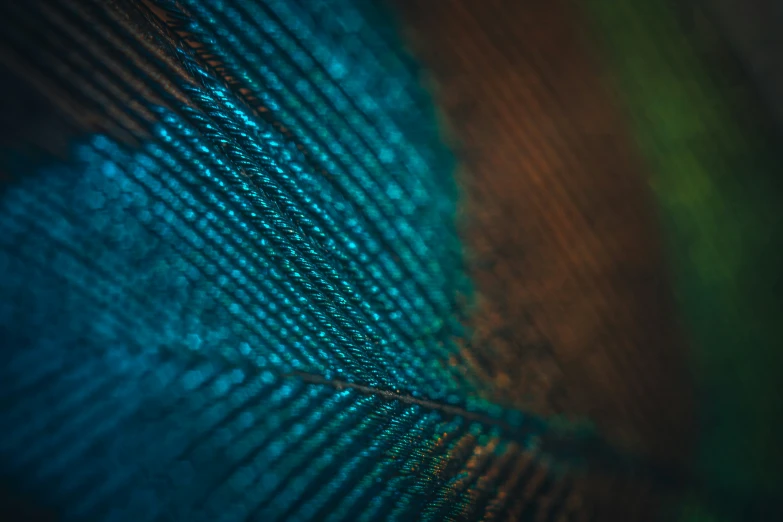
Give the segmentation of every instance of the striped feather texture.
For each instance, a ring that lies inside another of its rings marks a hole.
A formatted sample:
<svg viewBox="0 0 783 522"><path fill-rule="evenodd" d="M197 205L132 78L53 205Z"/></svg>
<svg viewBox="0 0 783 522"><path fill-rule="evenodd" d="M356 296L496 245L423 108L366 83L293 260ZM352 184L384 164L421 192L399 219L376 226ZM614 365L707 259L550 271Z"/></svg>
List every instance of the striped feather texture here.
<svg viewBox="0 0 783 522"><path fill-rule="evenodd" d="M61 520L589 521L718 518L774 520L781 465L770 453L780 429L774 422L780 302L773 279L779 272L775 134L754 94L776 108L772 44L753 32L768 34L774 9L753 0L741 8L725 0L695 2L453 0L376 2L359 0L30 0L0 6L0 113L0 490L0 512L24 509L24 499ZM736 67L729 43L749 67ZM669 510L685 497L686 511Z"/></svg>
<svg viewBox="0 0 783 522"><path fill-rule="evenodd" d="M464 337L464 300L471 295L455 224L456 194L451 157L440 143L432 108L394 35L375 31L368 20L380 16L361 2L213 1L144 2L55 0L3 7L2 55L4 67L51 106L50 120L67 129L68 147L43 154L35 132L3 154L3 169L14 180L2 188L1 325L4 344L0 377L2 474L67 520L449 520L590 519L592 513L572 487L578 477L555 473L534 449L544 441L563 440L561 426L491 401L487 383L471 373L455 340Z"/></svg>

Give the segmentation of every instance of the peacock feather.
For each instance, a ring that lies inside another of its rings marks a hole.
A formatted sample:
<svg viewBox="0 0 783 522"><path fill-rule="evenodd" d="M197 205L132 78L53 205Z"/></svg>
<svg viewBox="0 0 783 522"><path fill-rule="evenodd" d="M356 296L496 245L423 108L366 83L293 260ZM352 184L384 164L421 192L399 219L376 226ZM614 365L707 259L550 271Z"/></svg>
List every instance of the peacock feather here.
<svg viewBox="0 0 783 522"><path fill-rule="evenodd" d="M718 515L734 520L772 520L781 465L769 452L781 434L775 412L779 298L770 278L779 271L776 133L756 104L741 66L727 74L726 41L683 23L682 11L665 2L524 2L313 0L30 0L0 6L3 126L0 160L0 485L12 494L57 519L134 521L619 520Z"/></svg>

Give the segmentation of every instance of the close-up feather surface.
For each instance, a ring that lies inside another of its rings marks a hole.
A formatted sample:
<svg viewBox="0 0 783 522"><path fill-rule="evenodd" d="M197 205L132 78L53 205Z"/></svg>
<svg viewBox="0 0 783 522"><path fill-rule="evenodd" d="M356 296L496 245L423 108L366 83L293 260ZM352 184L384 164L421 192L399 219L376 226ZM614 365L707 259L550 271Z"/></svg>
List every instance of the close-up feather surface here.
<svg viewBox="0 0 783 522"><path fill-rule="evenodd" d="M781 513L780 394L781 246L779 123L773 52L760 53L751 32L770 31L776 15L720 2L617 1L435 0L32 0L0 3L0 67L3 71L0 190L0 520L149 521L429 521L776 520Z"/></svg>

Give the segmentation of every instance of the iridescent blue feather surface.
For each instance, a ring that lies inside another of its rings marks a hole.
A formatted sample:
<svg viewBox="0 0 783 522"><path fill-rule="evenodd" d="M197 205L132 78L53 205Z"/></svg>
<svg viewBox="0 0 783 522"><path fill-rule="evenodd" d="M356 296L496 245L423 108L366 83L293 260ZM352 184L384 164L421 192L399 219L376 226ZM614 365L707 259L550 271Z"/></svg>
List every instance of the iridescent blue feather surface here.
<svg viewBox="0 0 783 522"><path fill-rule="evenodd" d="M462 336L460 296L470 296L456 225L457 195L452 158L438 136L433 109L398 43L367 21L384 15L360 0L300 1L269 0L116 2L62 0L11 6L4 14L3 48L32 64L20 74L33 84L63 85L64 110L89 122L86 130L77 120L68 160L34 161L20 153L4 152L2 165L14 180L0 194L0 334L3 340L0 370L0 472L72 520L439 520L517 518L538 509L516 494L532 482L543 495L557 482L531 463L526 448L547 429L543 420L487 402L482 382L466 372L456 340ZM550 504L567 494L553 488Z"/></svg>

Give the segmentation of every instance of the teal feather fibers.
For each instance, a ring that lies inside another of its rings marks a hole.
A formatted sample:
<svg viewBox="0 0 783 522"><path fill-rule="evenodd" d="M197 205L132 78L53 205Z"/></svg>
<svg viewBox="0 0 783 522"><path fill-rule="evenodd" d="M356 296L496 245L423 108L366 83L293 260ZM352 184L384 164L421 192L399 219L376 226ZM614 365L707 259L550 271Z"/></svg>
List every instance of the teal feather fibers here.
<svg viewBox="0 0 783 522"><path fill-rule="evenodd" d="M525 514L531 508L514 497L527 487L543 496L556 482L550 474L530 487L532 477L512 472L525 460L521 452L542 440L553 446L547 421L482 400L484 383L465 373L454 339L463 336L458 295L470 293L456 230L456 196L452 156L441 144L430 104L397 41L373 29L366 3L349 0L321 2L271 0L118 2L55 0L4 7L2 43L8 67L33 86L52 86L75 136L67 160L34 161L23 153L3 154L4 167L16 180L0 194L0 325L4 346L0 368L2 473L71 520L412 520L494 519ZM150 5L169 22L167 27L149 10Z"/></svg>

